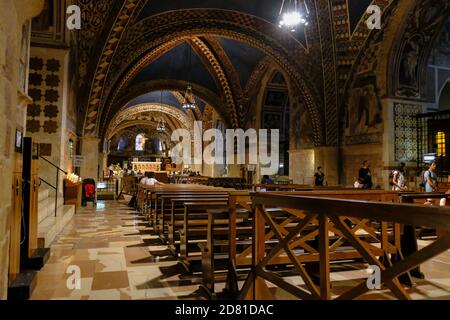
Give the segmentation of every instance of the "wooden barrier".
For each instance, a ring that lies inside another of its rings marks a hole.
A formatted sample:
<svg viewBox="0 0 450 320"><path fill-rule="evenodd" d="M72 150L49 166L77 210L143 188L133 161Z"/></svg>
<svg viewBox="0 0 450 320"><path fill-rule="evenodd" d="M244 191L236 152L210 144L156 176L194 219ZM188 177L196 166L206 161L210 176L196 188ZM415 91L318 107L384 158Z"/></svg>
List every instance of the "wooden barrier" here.
<svg viewBox="0 0 450 320"><path fill-rule="evenodd" d="M205 202L228 202L228 194L212 194L214 195L206 194L196 194L194 195L179 195L170 197L171 204L170 211L170 217L168 225L168 236L167 234L169 248L174 254L178 255L179 251L179 247L176 242L180 238L176 236L178 231L183 228L185 218L184 217L184 213L185 209L184 204L188 202L202 203Z"/></svg>
<svg viewBox="0 0 450 320"><path fill-rule="evenodd" d="M253 245L252 268L239 295L240 299L273 299L265 281L270 282L301 299L331 299L330 282L330 263L338 253L336 243L341 243L345 240L351 244L352 251L356 252L370 264L378 267L381 272L381 281L398 299L410 299L411 297L401 285L397 277L450 248L450 212L448 208L395 203L334 199L330 198L252 193L253 212ZM382 228L380 236L374 234L369 221L378 221L385 226L389 224L420 225L444 229L446 233L430 245L402 259L389 260L385 265L376 257L387 257L398 249L398 228L392 228L395 237L394 244L388 239L387 228ZM287 282L277 274L266 269L271 260L280 258L289 260L303 279L306 289ZM319 249L315 252L303 244L306 236L301 232L312 223L318 226ZM277 222L267 208L280 208L294 216L292 229L288 230L281 224ZM320 261L320 286L315 285L301 263L306 260ZM361 283L337 297L339 299L353 299L369 291L365 278ZM265 225L271 226L270 238L277 238L278 244L266 252L266 241L269 236L266 232ZM356 232L362 228L374 239L378 240L380 247L375 245ZM330 232L337 236L337 242L330 242ZM296 251L299 247L303 248L303 254ZM352 221L352 226L348 225L348 220ZM284 249L285 255L279 256Z"/></svg>
<svg viewBox="0 0 450 320"><path fill-rule="evenodd" d="M213 202L184 202L184 219L182 228L180 230L180 261L188 272L194 272L193 263L196 262L199 267L201 262L202 262L201 255L192 256L192 252L199 252L200 249L199 244L207 241L208 231L208 217L207 210L216 209L226 210L227 206L227 201L217 201ZM224 254L213 255L212 259L228 261L228 255ZM222 234L228 235L228 230L226 227L227 221L224 220L219 223L223 225ZM190 248L191 241L193 241L197 239L196 246L197 250ZM214 232L220 232L217 228Z"/></svg>
<svg viewBox="0 0 450 320"><path fill-rule="evenodd" d="M228 250L230 259L227 283L228 292L232 297L236 295L237 281L237 269L248 267L251 263L251 256L253 249L251 241L244 241L236 235L240 228L244 228L251 225L251 220L248 219L249 214L252 210L251 193L246 191L234 191L229 193L228 211L225 216L229 219L228 228ZM269 192L266 194L277 195L283 195L312 196L328 198L349 199L374 201L399 202L399 197L398 192L385 191L379 190L369 190L341 189L339 190L303 191L291 192ZM215 294L213 281L214 277L214 273L218 269L212 269L214 266L214 261L210 260L213 255L210 254L215 248L207 246L205 250L203 265L204 265L203 272L204 281L202 285L202 290L206 293L208 297L214 297ZM358 258L361 256L354 254L339 254L333 256L334 260ZM216 217L220 217L224 218L223 213L214 210L210 212L209 221L213 221ZM289 260L283 259L273 259L268 263L273 265L280 264L284 264ZM317 237L317 227L312 227L315 233L311 233L307 239L308 243L312 241ZM237 226L237 219L243 219L247 221L247 225L243 224ZM292 223L291 218L287 217L284 222L284 227ZM318 260L311 257L304 257L305 262L312 262ZM214 228L208 224L208 230L212 230L211 234L214 238ZM270 246L273 241L268 234L267 241ZM383 224L381 228L387 232L387 225ZM399 247L399 237L396 237L396 243ZM400 226L395 227L399 235ZM207 242L210 244L214 241L208 238ZM247 239L251 237L249 232ZM396 251L392 247L390 251Z"/></svg>
<svg viewBox="0 0 450 320"><path fill-rule="evenodd" d="M156 228L158 228L158 211L160 196L166 194L177 194L184 193L189 194L197 192L207 193L211 193L228 190L223 188L216 188L207 186L199 185L178 185L172 184L164 185L150 186L139 184L138 187L137 206L140 213L145 215L151 224Z"/></svg>
<svg viewBox="0 0 450 320"><path fill-rule="evenodd" d="M184 209L183 204L186 202L212 202L219 201L226 202L228 199L228 195L225 193L210 193L205 194L201 192L195 192L193 193L173 194L169 195L165 194L159 197L160 201L160 208L158 216L158 226L157 228L159 232L161 238L166 241L170 238L169 234L169 228L171 227L172 232L176 232L175 224L177 220L183 220L183 218L177 219L176 213L177 209Z"/></svg>
<svg viewBox="0 0 450 320"><path fill-rule="evenodd" d="M416 228L421 226L408 225L404 225L403 229L401 241L401 251L404 256L408 256L418 251ZM450 199L450 194L440 193L401 193L401 203L409 203L422 204L429 199L435 199L439 200L445 198ZM417 278L424 278L424 276L420 270L420 266L410 271L411 275ZM443 230L439 228L438 236L445 234ZM410 279L402 279L402 281L411 285ZM448 201L448 205L450 205L450 201Z"/></svg>

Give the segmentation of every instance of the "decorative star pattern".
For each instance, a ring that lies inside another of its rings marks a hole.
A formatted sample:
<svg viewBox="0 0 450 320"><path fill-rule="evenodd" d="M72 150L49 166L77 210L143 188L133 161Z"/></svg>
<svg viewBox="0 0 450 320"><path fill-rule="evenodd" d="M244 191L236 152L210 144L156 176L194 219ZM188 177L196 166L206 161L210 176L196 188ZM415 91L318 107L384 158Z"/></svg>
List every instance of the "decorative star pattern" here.
<svg viewBox="0 0 450 320"><path fill-rule="evenodd" d="M56 133L58 129L58 124L57 120L59 112L58 108L58 104L60 100L60 95L59 91L61 82L60 80L61 62L55 58L46 60L38 57L31 57L30 62L29 89L28 94L33 100L33 104L29 105L27 111L27 132L34 133L44 132L50 134Z"/></svg>

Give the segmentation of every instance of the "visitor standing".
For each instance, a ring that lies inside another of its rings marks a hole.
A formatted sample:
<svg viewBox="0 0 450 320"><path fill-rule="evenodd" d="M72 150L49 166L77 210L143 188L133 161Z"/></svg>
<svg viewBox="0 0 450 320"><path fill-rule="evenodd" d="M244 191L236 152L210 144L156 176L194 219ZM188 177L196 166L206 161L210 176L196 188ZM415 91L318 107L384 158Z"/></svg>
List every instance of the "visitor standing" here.
<svg viewBox="0 0 450 320"><path fill-rule="evenodd" d="M437 170L437 166L435 161L432 161L429 165L429 167L427 171L425 171L424 176L425 190L428 194L429 193L437 191L438 183L437 175L436 170Z"/></svg>
<svg viewBox="0 0 450 320"><path fill-rule="evenodd" d="M404 191L408 190L408 188L406 182L407 181L406 176L405 163L401 162L399 169L393 171L391 183L393 192L394 191Z"/></svg>
<svg viewBox="0 0 450 320"><path fill-rule="evenodd" d="M368 160L365 160L362 167L359 171L358 178L359 183L362 185L362 189L371 189L373 185L371 172L370 168L370 164Z"/></svg>
<svg viewBox="0 0 450 320"><path fill-rule="evenodd" d="M314 176L315 180L315 186L317 187L321 187L325 185L325 175L323 171L321 166L320 165L317 169L317 171Z"/></svg>

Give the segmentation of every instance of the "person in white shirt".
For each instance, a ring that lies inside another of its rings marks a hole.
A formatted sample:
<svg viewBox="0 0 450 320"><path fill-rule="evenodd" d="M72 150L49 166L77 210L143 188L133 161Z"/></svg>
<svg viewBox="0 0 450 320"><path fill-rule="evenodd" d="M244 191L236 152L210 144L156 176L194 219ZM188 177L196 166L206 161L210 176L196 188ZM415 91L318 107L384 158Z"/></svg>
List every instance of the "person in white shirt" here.
<svg viewBox="0 0 450 320"><path fill-rule="evenodd" d="M144 175L144 177L140 180L140 184L145 185L147 184L147 182L149 174L147 171Z"/></svg>
<svg viewBox="0 0 450 320"><path fill-rule="evenodd" d="M146 181L145 184L149 186L160 185L164 185L164 183L162 183L155 179L155 174L154 172L150 172Z"/></svg>
<svg viewBox="0 0 450 320"><path fill-rule="evenodd" d="M402 162L399 169L398 170L394 170L392 176L392 181L391 183L393 192L394 191L404 191L408 190L408 186L407 188L405 173L406 173L405 168L406 164Z"/></svg>

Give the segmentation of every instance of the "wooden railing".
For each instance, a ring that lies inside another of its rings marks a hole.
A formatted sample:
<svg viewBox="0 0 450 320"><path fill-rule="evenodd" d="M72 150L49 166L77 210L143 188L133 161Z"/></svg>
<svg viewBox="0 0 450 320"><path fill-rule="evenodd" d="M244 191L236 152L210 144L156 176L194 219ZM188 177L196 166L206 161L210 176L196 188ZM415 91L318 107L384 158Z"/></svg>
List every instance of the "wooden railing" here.
<svg viewBox="0 0 450 320"><path fill-rule="evenodd" d="M330 278L330 261L341 255L360 256L371 265L378 267L381 272L380 281L399 299L411 299L411 297L398 280L398 277L450 248L450 209L442 207L433 207L420 205L336 199L327 198L259 193L251 193L251 199L253 206L253 231L252 268L239 294L240 299L273 299L265 281L270 282L301 299L331 299ZM444 230L443 234L432 244L406 257L402 256L399 243L400 225L410 225L425 226ZM304 281L304 286L297 286L285 281L282 277L266 268L272 260L280 258L289 261ZM361 283L340 295L335 299L354 299L370 290L365 279ZM309 260L320 262L320 286L314 283L302 263ZM312 237L312 231L319 237L319 245L317 249L305 245L307 239ZM290 214L284 219L279 219L279 211L272 211L271 208L277 208ZM267 250L266 241L274 237L278 243ZM337 250L345 243L349 245L343 252ZM289 219L288 228L285 219ZM377 226L381 226L380 231Z"/></svg>

